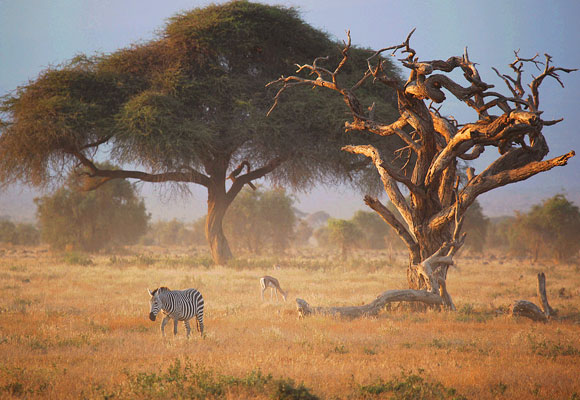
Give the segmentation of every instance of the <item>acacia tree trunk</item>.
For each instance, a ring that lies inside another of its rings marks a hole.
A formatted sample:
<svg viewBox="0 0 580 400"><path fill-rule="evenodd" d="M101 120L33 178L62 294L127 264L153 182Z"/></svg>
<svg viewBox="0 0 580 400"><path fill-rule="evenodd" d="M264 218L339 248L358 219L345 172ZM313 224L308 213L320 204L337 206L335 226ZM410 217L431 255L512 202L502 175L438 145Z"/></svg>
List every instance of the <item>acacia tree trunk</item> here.
<svg viewBox="0 0 580 400"><path fill-rule="evenodd" d="M252 170L248 161L244 161L239 165L227 176L227 171L231 158L231 154L220 154L209 160L204 164L208 177L207 185L208 193L208 212L206 220L205 230L206 238L208 241L214 263L219 264L226 264L233 256L227 240L223 231L223 221L228 208L245 185L255 190L256 188L252 181L262 177L269 173L279 166L285 160L278 157L271 160L260 168ZM226 180L232 180L232 186L226 191ZM241 173L245 167L247 173Z"/></svg>
<svg viewBox="0 0 580 400"><path fill-rule="evenodd" d="M233 256L226 237L223 231L223 221L228 208L232 201L227 197L226 184L226 174L229 161L229 156L221 160L216 158L210 163L206 164L206 171L208 172L210 181L208 187L208 211L206 219L205 232L207 241L210 246L213 261L217 264L226 264Z"/></svg>
<svg viewBox="0 0 580 400"><path fill-rule="evenodd" d="M226 238L223 231L223 220L228 207L228 205L226 201L225 192L214 191L210 189L208 192L208 213L206 219L205 232L210 248L213 260L217 264L226 264L233 256Z"/></svg>

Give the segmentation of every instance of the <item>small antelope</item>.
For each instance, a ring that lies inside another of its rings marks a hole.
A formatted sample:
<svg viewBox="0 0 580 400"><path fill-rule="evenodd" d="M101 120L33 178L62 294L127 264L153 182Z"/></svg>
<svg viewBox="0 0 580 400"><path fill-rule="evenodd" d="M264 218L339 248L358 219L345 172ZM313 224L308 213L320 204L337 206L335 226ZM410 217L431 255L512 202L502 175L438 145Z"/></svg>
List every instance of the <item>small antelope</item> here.
<svg viewBox="0 0 580 400"><path fill-rule="evenodd" d="M273 277L269 276L264 276L260 278L260 284L262 289L261 292L262 300L264 300L264 293L267 288L271 288L271 300L273 300L273 292L277 293L276 294L276 301L278 301L278 290L282 295L285 302L286 300L287 293L281 288L279 283L277 279Z"/></svg>

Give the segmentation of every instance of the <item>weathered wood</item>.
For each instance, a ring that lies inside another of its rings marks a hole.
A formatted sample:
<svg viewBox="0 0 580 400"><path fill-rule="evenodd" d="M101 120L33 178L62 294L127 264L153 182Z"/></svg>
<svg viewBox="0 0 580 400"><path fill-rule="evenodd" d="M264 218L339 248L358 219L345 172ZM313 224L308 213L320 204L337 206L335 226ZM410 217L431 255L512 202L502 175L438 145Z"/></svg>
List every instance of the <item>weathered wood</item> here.
<svg viewBox="0 0 580 400"><path fill-rule="evenodd" d="M523 300L519 300L514 303L512 310L512 316L520 316L529 318L536 321L547 322L551 316L555 315L555 311L551 307L548 302L546 291L546 278L544 272L537 273L538 282L537 289L540 302L542 309L533 303Z"/></svg>
<svg viewBox="0 0 580 400"><path fill-rule="evenodd" d="M317 314L337 316L351 318L355 318L365 316L373 316L378 314L387 303L396 302L421 302L430 305L443 305L444 301L439 295L430 292L419 290L412 290L389 290L382 293L372 302L368 304L359 306L329 307L314 307L309 305L305 300L298 298L296 300L299 317L303 317L308 315Z"/></svg>
<svg viewBox="0 0 580 400"><path fill-rule="evenodd" d="M531 319L535 321L547 322L547 317L538 306L531 302L524 300L519 300L514 303L512 310L512 316L517 316L526 317Z"/></svg>
<svg viewBox="0 0 580 400"><path fill-rule="evenodd" d="M549 305L546 292L546 278L544 273L542 272L537 274L538 280L538 284L537 289L539 301L543 311L547 318L555 314L555 313L551 306Z"/></svg>
<svg viewBox="0 0 580 400"><path fill-rule="evenodd" d="M551 56L546 55L544 71L529 84L531 93L526 93L520 77L526 64L531 63L537 67L539 61L519 57L510 65L517 78L497 73L505 82L511 94L506 95L490 90L494 86L483 81L474 62L470 61L468 53L445 60L420 61L410 43L413 30L403 43L378 50L367 59L367 69L359 82L349 88L337 77L349 59L350 32L342 53L344 57L333 71L316 64L320 57L311 64L298 65L298 73L304 71L310 75L283 76L272 83L280 86L272 108L276 106L282 93L289 88L300 86L327 88L342 96L352 115L352 121L346 122L346 130L370 132L382 136L396 135L407 144L392 154L381 153L376 146L364 145L344 146L343 150L372 159L389 199L402 216L402 220L375 199L367 196L364 201L395 229L409 250L408 284L410 289L419 290L426 289L434 294L441 294L447 308L454 309L453 303L446 287L447 270L453 261L452 257L462 244L459 238L462 218L479 195L508 184L524 180L555 167L566 165L569 159L575 155L574 151L545 161L549 149L542 132L543 127L560 122L541 120L542 112L539 108L538 88L546 77L551 77L563 86L558 72L570 73L575 70L551 66ZM363 103L356 95L363 82L371 79L397 92L399 118L394 122L377 120L373 105L364 110ZM476 122L460 123L452 117L445 117L431 104L444 102L448 92L478 114ZM476 174L473 169L468 170L468 181L458 181L460 159L476 159L487 148L496 148L501 155ZM383 56L388 50L393 57L398 51L404 55L398 60L411 72L405 83L390 74ZM462 69L467 85L462 86L445 74ZM393 163L398 160L404 162L402 169ZM401 185L408 189L408 197L401 190ZM449 252L446 243L455 243Z"/></svg>
<svg viewBox="0 0 580 400"><path fill-rule="evenodd" d="M445 305L447 306L449 310L454 311L456 311L456 308L454 304L450 294L448 292L446 286L446 280L447 279L443 278L438 280L440 285L439 292L441 298L442 296ZM445 270L445 274L446 276L446 272Z"/></svg>

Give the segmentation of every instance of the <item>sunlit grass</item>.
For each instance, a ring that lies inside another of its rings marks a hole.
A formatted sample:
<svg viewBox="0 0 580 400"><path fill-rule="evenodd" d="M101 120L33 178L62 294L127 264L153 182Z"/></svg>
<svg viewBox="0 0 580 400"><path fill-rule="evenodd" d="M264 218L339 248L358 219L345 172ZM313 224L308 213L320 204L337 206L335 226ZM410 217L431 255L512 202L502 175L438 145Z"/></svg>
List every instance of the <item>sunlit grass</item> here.
<svg viewBox="0 0 580 400"><path fill-rule="evenodd" d="M317 316L298 320L293 299L299 296L313 305L354 305L368 303L384 290L406 288L405 254L358 253L342 263L335 255L304 251L282 257L240 257L231 267L209 267L207 254L201 249L156 249L135 247L114 255L60 255L28 248L28 253L6 252L0 260L0 286L4 295L0 307L0 398L167 398L172 397L259 398L282 398L284 390L297 398L313 395L323 398L401 398L416 390L431 394L423 398L531 399L568 398L580 393L580 276L577 265L532 265L525 261L458 257L456 268L450 270L447 284L459 311L453 313L429 311L419 313L394 305L377 317L346 320ZM183 324L176 337L161 338L159 323L148 321L148 290L161 285L176 289L194 287L201 291L206 301L206 336L186 339ZM506 313L514 299L537 301L535 292L537 271L546 271L550 304L559 311L558 319L545 324L512 318ZM259 277L265 274L274 275L289 293L288 302L261 301Z"/></svg>

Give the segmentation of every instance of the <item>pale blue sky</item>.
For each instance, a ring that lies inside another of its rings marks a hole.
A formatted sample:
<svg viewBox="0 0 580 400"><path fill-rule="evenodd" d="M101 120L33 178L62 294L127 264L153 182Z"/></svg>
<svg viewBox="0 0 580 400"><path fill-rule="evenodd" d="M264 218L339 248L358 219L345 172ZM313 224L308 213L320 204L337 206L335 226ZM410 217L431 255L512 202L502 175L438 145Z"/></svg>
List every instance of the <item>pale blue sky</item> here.
<svg viewBox="0 0 580 400"><path fill-rule="evenodd" d="M421 59L446 58L461 54L467 45L472 60L479 63L479 71L484 81L495 84L498 90L507 93L502 83L491 70L491 65L507 73L507 64L513 60L513 50L519 49L522 56L550 53L557 65L572 68L580 68L580 23L580 1L456 1L306 0L262 2L299 7L306 22L340 39L345 38L345 31L349 28L354 44L374 48L400 43L414 26L418 28L411 43ZM78 53L110 52L133 43L152 39L167 18L179 11L206 5L210 1L154 0L0 0L0 96L36 77L43 68L66 61ZM570 197L578 204L580 200L580 155L572 159L569 165L487 194L480 198L485 209L494 214L509 212L514 208L522 209L534 202L567 188ZM564 122L544 130L551 148L551 157L573 150L580 151L580 105L576 96L580 91L580 72L561 76L566 88L562 90L555 81L545 81L541 91L541 104L548 119L565 118ZM348 218L355 210L364 208L360 196L349 191L320 189L307 196L301 195L299 207L307 211L315 211L325 206L335 216ZM156 218L183 217L190 219L205 214L205 193L201 190L194 192L194 205L190 199L167 203L163 208L172 212L162 215L157 197L146 187L145 192L150 198L148 202ZM464 122L474 116L468 109L455 101L443 110ZM480 171L498 152L490 148L474 166ZM9 208L5 200L15 198L13 193L0 195L0 205Z"/></svg>

